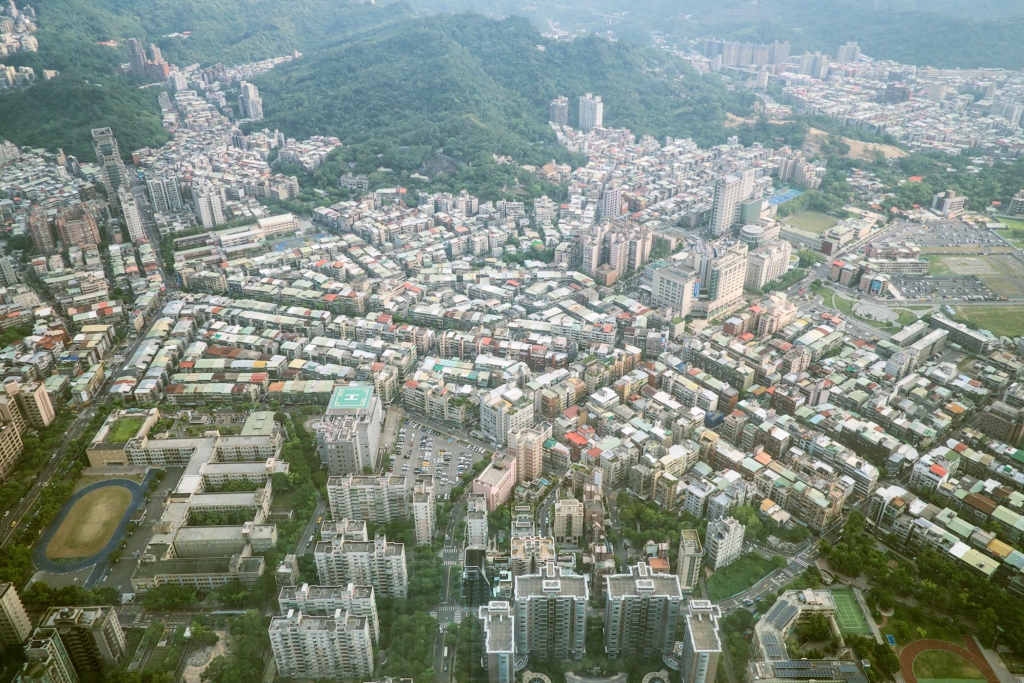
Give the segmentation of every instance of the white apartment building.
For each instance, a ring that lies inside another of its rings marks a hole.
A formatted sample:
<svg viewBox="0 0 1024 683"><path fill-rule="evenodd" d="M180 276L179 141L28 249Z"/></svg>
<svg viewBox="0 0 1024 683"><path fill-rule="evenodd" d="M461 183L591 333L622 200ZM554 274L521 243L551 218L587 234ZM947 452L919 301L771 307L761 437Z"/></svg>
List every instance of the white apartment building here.
<svg viewBox="0 0 1024 683"><path fill-rule="evenodd" d="M417 545L430 545L436 532L436 504L434 491L433 476L422 474L418 476L412 492L412 508Z"/></svg>
<svg viewBox="0 0 1024 683"><path fill-rule="evenodd" d="M14 585L10 583L0 583L0 644L7 646L20 646L29 636L31 632L31 622L17 591Z"/></svg>
<svg viewBox="0 0 1024 683"><path fill-rule="evenodd" d="M787 272L792 251L792 245L787 241L783 240L774 244L763 246L748 254L745 281L745 289L754 292L760 292L769 283L780 279Z"/></svg>
<svg viewBox="0 0 1024 683"><path fill-rule="evenodd" d="M488 535L488 517L486 497L482 495L471 494L468 500L465 520L466 524L466 547L483 549L487 547Z"/></svg>
<svg viewBox="0 0 1024 683"><path fill-rule="evenodd" d="M355 540L341 536L317 543L314 550L314 557L320 581L325 585L346 585L350 583L373 586L376 594L384 598L405 598L408 590L408 578L404 547L402 543L389 543L384 535L379 535L372 541L366 540L364 525L361 539Z"/></svg>
<svg viewBox="0 0 1024 683"><path fill-rule="evenodd" d="M330 617L307 616L290 609L286 616L272 618L269 630L270 642L279 676L296 679L321 679L366 680L374 675L373 645L367 618L352 615L340 608Z"/></svg>
<svg viewBox="0 0 1024 683"><path fill-rule="evenodd" d="M707 561L708 567L715 571L723 568L736 561L742 554L745 527L734 518L729 517L712 521L708 526L705 542Z"/></svg>
<svg viewBox="0 0 1024 683"><path fill-rule="evenodd" d="M128 189L122 187L118 189L118 200L126 223L129 239L134 243L147 239L141 213L134 196Z"/></svg>
<svg viewBox="0 0 1024 683"><path fill-rule="evenodd" d="M596 128L603 127L603 103L601 97L588 93L579 99L579 129L584 132L589 132Z"/></svg>
<svg viewBox="0 0 1024 683"><path fill-rule="evenodd" d="M683 640L677 644L676 658L680 663L680 671L686 683L712 683L716 680L717 666L722 650L721 637L718 622L721 617L720 607L707 600L690 600L685 615L685 635Z"/></svg>
<svg viewBox="0 0 1024 683"><path fill-rule="evenodd" d="M326 467L330 476L352 473L359 474L366 468L374 468L377 461L383 416L380 402L372 386L357 384L336 387L317 429L317 437L321 461Z"/></svg>
<svg viewBox="0 0 1024 683"><path fill-rule="evenodd" d="M379 640L379 621L373 587L368 585L362 586L349 583L345 586L324 586L304 584L297 586L282 586L278 597L279 611L283 615L292 610L308 616L333 616L340 609L353 616L363 617L367 619L371 635L375 643Z"/></svg>
<svg viewBox="0 0 1024 683"><path fill-rule="evenodd" d="M410 515L410 496L405 475L386 475L374 476L358 474L346 474L328 477L327 496L333 519L344 519L363 520L375 524L386 524L392 521L408 519Z"/></svg>
<svg viewBox="0 0 1024 683"><path fill-rule="evenodd" d="M540 659L568 660L580 660L585 653L586 627L586 612L589 590L586 577L573 574L551 562L543 566L539 574L515 577L514 591L515 599L514 627L516 652Z"/></svg>
<svg viewBox="0 0 1024 683"><path fill-rule="evenodd" d="M507 444L509 435L512 430L520 430L532 427L534 423L534 403L532 393L528 394L517 387L505 384L490 391L480 397L480 430L488 440L501 445Z"/></svg>
<svg viewBox="0 0 1024 683"><path fill-rule="evenodd" d="M514 614L511 604L506 601L493 601L479 607L478 614L483 626L484 634L484 656L488 677L488 683L515 683L515 633Z"/></svg>
<svg viewBox="0 0 1024 683"><path fill-rule="evenodd" d="M556 543L560 545L580 546L583 537L584 517L584 507L582 502L574 498L563 498L556 501L554 508L554 535Z"/></svg>
<svg viewBox="0 0 1024 683"><path fill-rule="evenodd" d="M516 459L517 465L517 482L529 482L541 476L543 469L544 442L551 437L551 423L545 423L538 428L523 428L510 430L508 434L508 451L510 456Z"/></svg>
<svg viewBox="0 0 1024 683"><path fill-rule="evenodd" d="M647 563L641 562L634 567L630 567L630 573L605 576L607 591L604 626L605 650L610 658L631 657L651 658L672 652L680 609L683 599L678 577L672 574L655 574Z"/></svg>
<svg viewBox="0 0 1024 683"><path fill-rule="evenodd" d="M702 565L703 551L698 532L693 529L683 529L681 533L677 561L677 575L679 579L681 591L687 595L692 594L697 589Z"/></svg>
<svg viewBox="0 0 1024 683"><path fill-rule="evenodd" d="M692 270L684 269L674 266L665 266L654 271L652 285L652 304L657 307L665 307L682 317L688 315L692 309L693 300L697 295L698 274Z"/></svg>
<svg viewBox="0 0 1024 683"><path fill-rule="evenodd" d="M712 214L711 231L713 235L720 236L728 232L738 220L742 202L750 198L754 189L754 170L748 168L717 178L715 182Z"/></svg>

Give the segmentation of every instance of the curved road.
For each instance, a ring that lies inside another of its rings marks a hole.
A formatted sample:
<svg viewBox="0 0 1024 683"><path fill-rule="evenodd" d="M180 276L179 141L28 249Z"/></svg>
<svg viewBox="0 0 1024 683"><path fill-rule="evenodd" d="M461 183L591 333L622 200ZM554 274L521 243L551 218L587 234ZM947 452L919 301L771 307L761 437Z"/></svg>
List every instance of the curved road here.
<svg viewBox="0 0 1024 683"><path fill-rule="evenodd" d="M921 653L931 650L938 650L953 653L968 661L982 673L988 683L999 683L998 677L979 650L976 642L972 639L964 638L967 649L942 640L930 639L914 641L903 648L900 654L901 673L905 683L918 683L912 667L914 660Z"/></svg>
<svg viewBox="0 0 1024 683"><path fill-rule="evenodd" d="M152 469L143 484L125 479L114 479L97 482L88 486L73 494L60 510L52 523L45 531L40 540L33 548L33 562L37 568L55 574L72 573L94 565L103 560L117 548L134 513L143 503L145 496L145 485L152 474ZM89 557L69 563L60 563L50 560L46 555L46 548L75 504L86 495L100 489L116 485L127 489L132 493L132 498L118 525L113 531L106 545L97 553Z"/></svg>

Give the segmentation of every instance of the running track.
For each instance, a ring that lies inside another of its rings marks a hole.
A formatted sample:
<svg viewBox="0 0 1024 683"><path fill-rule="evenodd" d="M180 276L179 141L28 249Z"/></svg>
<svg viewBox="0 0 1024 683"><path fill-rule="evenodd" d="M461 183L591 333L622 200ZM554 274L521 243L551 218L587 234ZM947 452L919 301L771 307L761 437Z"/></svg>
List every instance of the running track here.
<svg viewBox="0 0 1024 683"><path fill-rule="evenodd" d="M53 574L72 573L94 565L102 561L117 548L134 513L143 504L147 484L155 474L156 469L150 469L142 484L126 479L113 479L100 481L90 485L75 493L63 506L33 549L33 562L37 568ZM130 490L132 498L118 525L113 532L106 546L90 557L67 563L55 562L46 557L46 548L76 502L86 495L96 490L112 486L117 486Z"/></svg>
<svg viewBox="0 0 1024 683"><path fill-rule="evenodd" d="M913 670L913 661L920 654L929 650L939 650L955 654L970 662L982 673L988 683L999 683L999 679L982 654L974 638L970 637L962 638L968 649L941 640L929 639L915 641L904 647L900 654L901 672L905 683L918 683Z"/></svg>

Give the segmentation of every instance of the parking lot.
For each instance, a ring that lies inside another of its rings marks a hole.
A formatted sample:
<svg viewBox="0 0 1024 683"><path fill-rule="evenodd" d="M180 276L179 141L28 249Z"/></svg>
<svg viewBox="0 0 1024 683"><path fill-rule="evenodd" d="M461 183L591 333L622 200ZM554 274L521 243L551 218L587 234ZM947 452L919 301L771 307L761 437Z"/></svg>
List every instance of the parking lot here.
<svg viewBox="0 0 1024 683"><path fill-rule="evenodd" d="M979 277L972 275L958 275L954 276L939 276L891 277L890 286L898 290L906 299L915 300L945 300L978 301L998 300L999 298Z"/></svg>
<svg viewBox="0 0 1024 683"><path fill-rule="evenodd" d="M411 487L417 473L434 474L435 495L443 501L454 486L461 484L461 476L471 470L472 466L490 454L486 449L465 443L453 436L405 419L400 428L395 442L395 454L391 456L387 471L397 474L407 475Z"/></svg>
<svg viewBox="0 0 1024 683"><path fill-rule="evenodd" d="M889 236L886 241L897 242L910 241L924 250L948 249L954 251L967 253L973 250L979 251L993 249L1008 250L1012 248L995 232L959 221L945 221L942 222L922 224L918 223L908 223Z"/></svg>

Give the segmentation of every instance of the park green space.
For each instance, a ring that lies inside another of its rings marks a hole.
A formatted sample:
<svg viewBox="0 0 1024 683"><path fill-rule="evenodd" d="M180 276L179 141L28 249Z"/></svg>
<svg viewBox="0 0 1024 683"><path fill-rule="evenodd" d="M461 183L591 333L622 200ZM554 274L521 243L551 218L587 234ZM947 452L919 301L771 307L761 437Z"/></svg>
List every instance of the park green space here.
<svg viewBox="0 0 1024 683"><path fill-rule="evenodd" d="M932 616L919 609L914 609L901 604L896 604L894 608L894 615L888 618L886 626L880 628L883 638L888 635L893 635L896 639L899 646L903 646L913 641L926 638L941 640L963 646L960 630L947 620Z"/></svg>
<svg viewBox="0 0 1024 683"><path fill-rule="evenodd" d="M120 486L109 486L88 493L76 502L61 524L56 533L46 548L47 557L53 560L64 560L89 557L100 551L107 544L131 501L132 495L128 489Z"/></svg>
<svg viewBox="0 0 1024 683"><path fill-rule="evenodd" d="M745 591L767 576L776 568L772 562L752 553L744 556L732 564L714 573L707 581L710 598L714 601L720 601Z"/></svg>
<svg viewBox="0 0 1024 683"><path fill-rule="evenodd" d="M815 211L802 211L784 219L785 223L801 230L816 234L821 234L833 227L838 223L838 219L821 212Z"/></svg>

